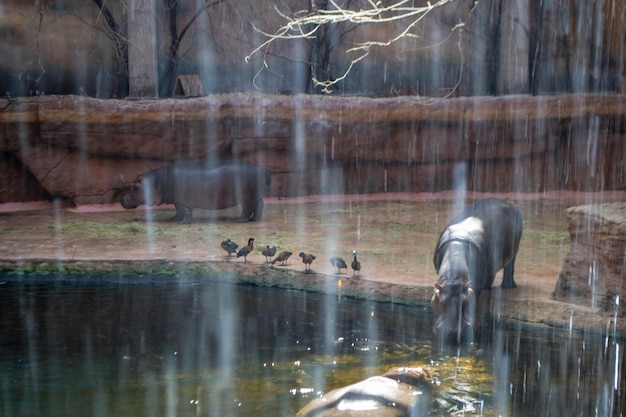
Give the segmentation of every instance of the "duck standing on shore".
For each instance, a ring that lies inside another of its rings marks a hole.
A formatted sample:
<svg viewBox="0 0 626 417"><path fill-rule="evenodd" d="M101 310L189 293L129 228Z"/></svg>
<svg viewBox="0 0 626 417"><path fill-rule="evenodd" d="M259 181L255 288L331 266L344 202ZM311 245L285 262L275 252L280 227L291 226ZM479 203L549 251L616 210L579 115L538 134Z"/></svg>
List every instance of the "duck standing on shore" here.
<svg viewBox="0 0 626 417"><path fill-rule="evenodd" d="M240 249L237 253L237 258L241 257L242 255L244 258L244 262L247 262L247 255L251 253L254 248L254 238L250 237L248 240L248 244Z"/></svg>
<svg viewBox="0 0 626 417"><path fill-rule="evenodd" d="M227 253L227 258L231 258L231 254L237 254L238 244L234 242L230 239L225 239L227 240L222 241L220 245L222 249L226 251Z"/></svg>
<svg viewBox="0 0 626 417"><path fill-rule="evenodd" d="M305 272L310 272L310 267L312 263L316 258L316 256L312 254L308 253L300 252L298 256L302 258L302 261L305 265Z"/></svg>
<svg viewBox="0 0 626 417"><path fill-rule="evenodd" d="M267 263L271 262L271 258L275 255L277 249L276 246L274 246L266 245L265 248L262 249L262 256L263 254L266 258L266 263Z"/></svg>
<svg viewBox="0 0 626 417"><path fill-rule="evenodd" d="M333 256L335 257L330 258L330 262L333 266L337 267L337 274L341 273L340 269L347 269L347 265L344 259L338 256Z"/></svg>
<svg viewBox="0 0 626 417"><path fill-rule="evenodd" d="M361 264L359 260L358 262L357 255L357 251L355 250L353 250L353 259L351 265L352 270L353 268L353 276L360 274L361 266Z"/></svg>

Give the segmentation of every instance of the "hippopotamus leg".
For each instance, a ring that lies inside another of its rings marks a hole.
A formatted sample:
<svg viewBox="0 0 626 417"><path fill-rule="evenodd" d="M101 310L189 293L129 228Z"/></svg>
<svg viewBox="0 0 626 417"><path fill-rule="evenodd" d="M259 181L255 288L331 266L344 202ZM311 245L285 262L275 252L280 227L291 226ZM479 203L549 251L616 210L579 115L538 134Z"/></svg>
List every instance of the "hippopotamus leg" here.
<svg viewBox="0 0 626 417"><path fill-rule="evenodd" d="M264 205L264 200L262 199L258 199L255 203L255 208L254 213L252 217L252 221L260 221L262 217L263 213Z"/></svg>
<svg viewBox="0 0 626 417"><path fill-rule="evenodd" d="M242 212L237 221L241 222L254 221L260 221L262 217L264 205L263 199L256 200L251 200L245 201L242 205Z"/></svg>
<svg viewBox="0 0 626 417"><path fill-rule="evenodd" d="M169 220L173 221L177 221L182 224L190 224L192 220L192 209L187 207L180 204L175 204L176 214Z"/></svg>
<svg viewBox="0 0 626 417"><path fill-rule="evenodd" d="M514 280L514 272L515 256L508 265L505 266L503 276L503 280L500 286L505 289L510 289L518 287Z"/></svg>

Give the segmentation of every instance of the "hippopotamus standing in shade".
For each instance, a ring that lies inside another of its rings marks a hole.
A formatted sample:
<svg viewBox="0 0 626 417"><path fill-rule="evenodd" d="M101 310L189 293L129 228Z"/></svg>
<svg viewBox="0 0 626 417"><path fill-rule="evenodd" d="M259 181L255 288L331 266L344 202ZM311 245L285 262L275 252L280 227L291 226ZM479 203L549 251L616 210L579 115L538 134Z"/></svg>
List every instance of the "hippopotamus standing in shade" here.
<svg viewBox="0 0 626 417"><path fill-rule="evenodd" d="M464 341L472 342L476 311L476 304L481 290L491 288L498 270L505 268L501 288L515 288L514 273L514 265L522 232L522 216L516 208L498 199L490 198L469 205L445 227L440 236L434 254L434 265L438 275L434 294L431 301L431 309L436 318L433 330L438 340L458 343Z"/></svg>
<svg viewBox="0 0 626 417"><path fill-rule="evenodd" d="M209 210L218 210L241 205L243 211L237 221L259 221L262 217L264 204L263 199L271 180L269 172L260 166L241 161L233 160L213 163L178 163L149 171L139 175L122 196L121 205L128 210L143 205L175 204L177 214L171 219L185 223L190 223L192 219L192 209L197 208Z"/></svg>

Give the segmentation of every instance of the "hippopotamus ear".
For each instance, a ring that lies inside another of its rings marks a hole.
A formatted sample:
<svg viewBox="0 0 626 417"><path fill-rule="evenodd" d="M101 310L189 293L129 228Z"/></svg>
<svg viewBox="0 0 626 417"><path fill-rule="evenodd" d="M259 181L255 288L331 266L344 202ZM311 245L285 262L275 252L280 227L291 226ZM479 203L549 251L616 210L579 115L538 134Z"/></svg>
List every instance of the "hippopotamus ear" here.
<svg viewBox="0 0 626 417"><path fill-rule="evenodd" d="M442 306L441 306L443 301L439 289L436 289L433 294L431 298L431 309L433 313L436 317L441 315L443 311Z"/></svg>
<svg viewBox="0 0 626 417"><path fill-rule="evenodd" d="M463 302L473 301L475 297L474 298L474 293L472 287L471 289L469 281L464 280L463 285L462 298L463 296Z"/></svg>

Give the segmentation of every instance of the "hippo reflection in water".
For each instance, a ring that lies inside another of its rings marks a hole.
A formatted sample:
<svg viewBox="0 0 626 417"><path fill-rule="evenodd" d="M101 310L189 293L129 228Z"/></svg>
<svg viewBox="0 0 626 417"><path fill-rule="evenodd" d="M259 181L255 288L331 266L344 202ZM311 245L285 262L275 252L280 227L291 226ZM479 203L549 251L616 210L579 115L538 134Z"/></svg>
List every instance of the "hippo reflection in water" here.
<svg viewBox="0 0 626 417"><path fill-rule="evenodd" d="M504 267L502 288L515 288L514 273L514 265L522 232L522 216L516 208L498 199L490 198L469 205L445 227L440 236L434 254L434 265L438 275L434 294L431 300L431 309L436 318L433 330L437 341L457 343L472 341L476 317L476 306L481 290L490 288L494 282L496 273Z"/></svg>
<svg viewBox="0 0 626 417"><path fill-rule="evenodd" d="M242 211L238 221L258 221L262 218L266 189L271 183L270 173L262 167L242 161L232 160L213 163L180 163L163 167L140 174L122 195L121 205L128 210L143 205L175 204L176 214L172 219L184 223L190 223L192 219L192 209L197 208L209 210L218 210L241 205Z"/></svg>
<svg viewBox="0 0 626 417"><path fill-rule="evenodd" d="M422 416L427 416L432 403L432 396L431 387L428 381L428 374L420 368L393 368L381 376L374 376L349 386L330 391L321 397L313 400L297 413L297 417L324 417L375 416L379 417Z"/></svg>

